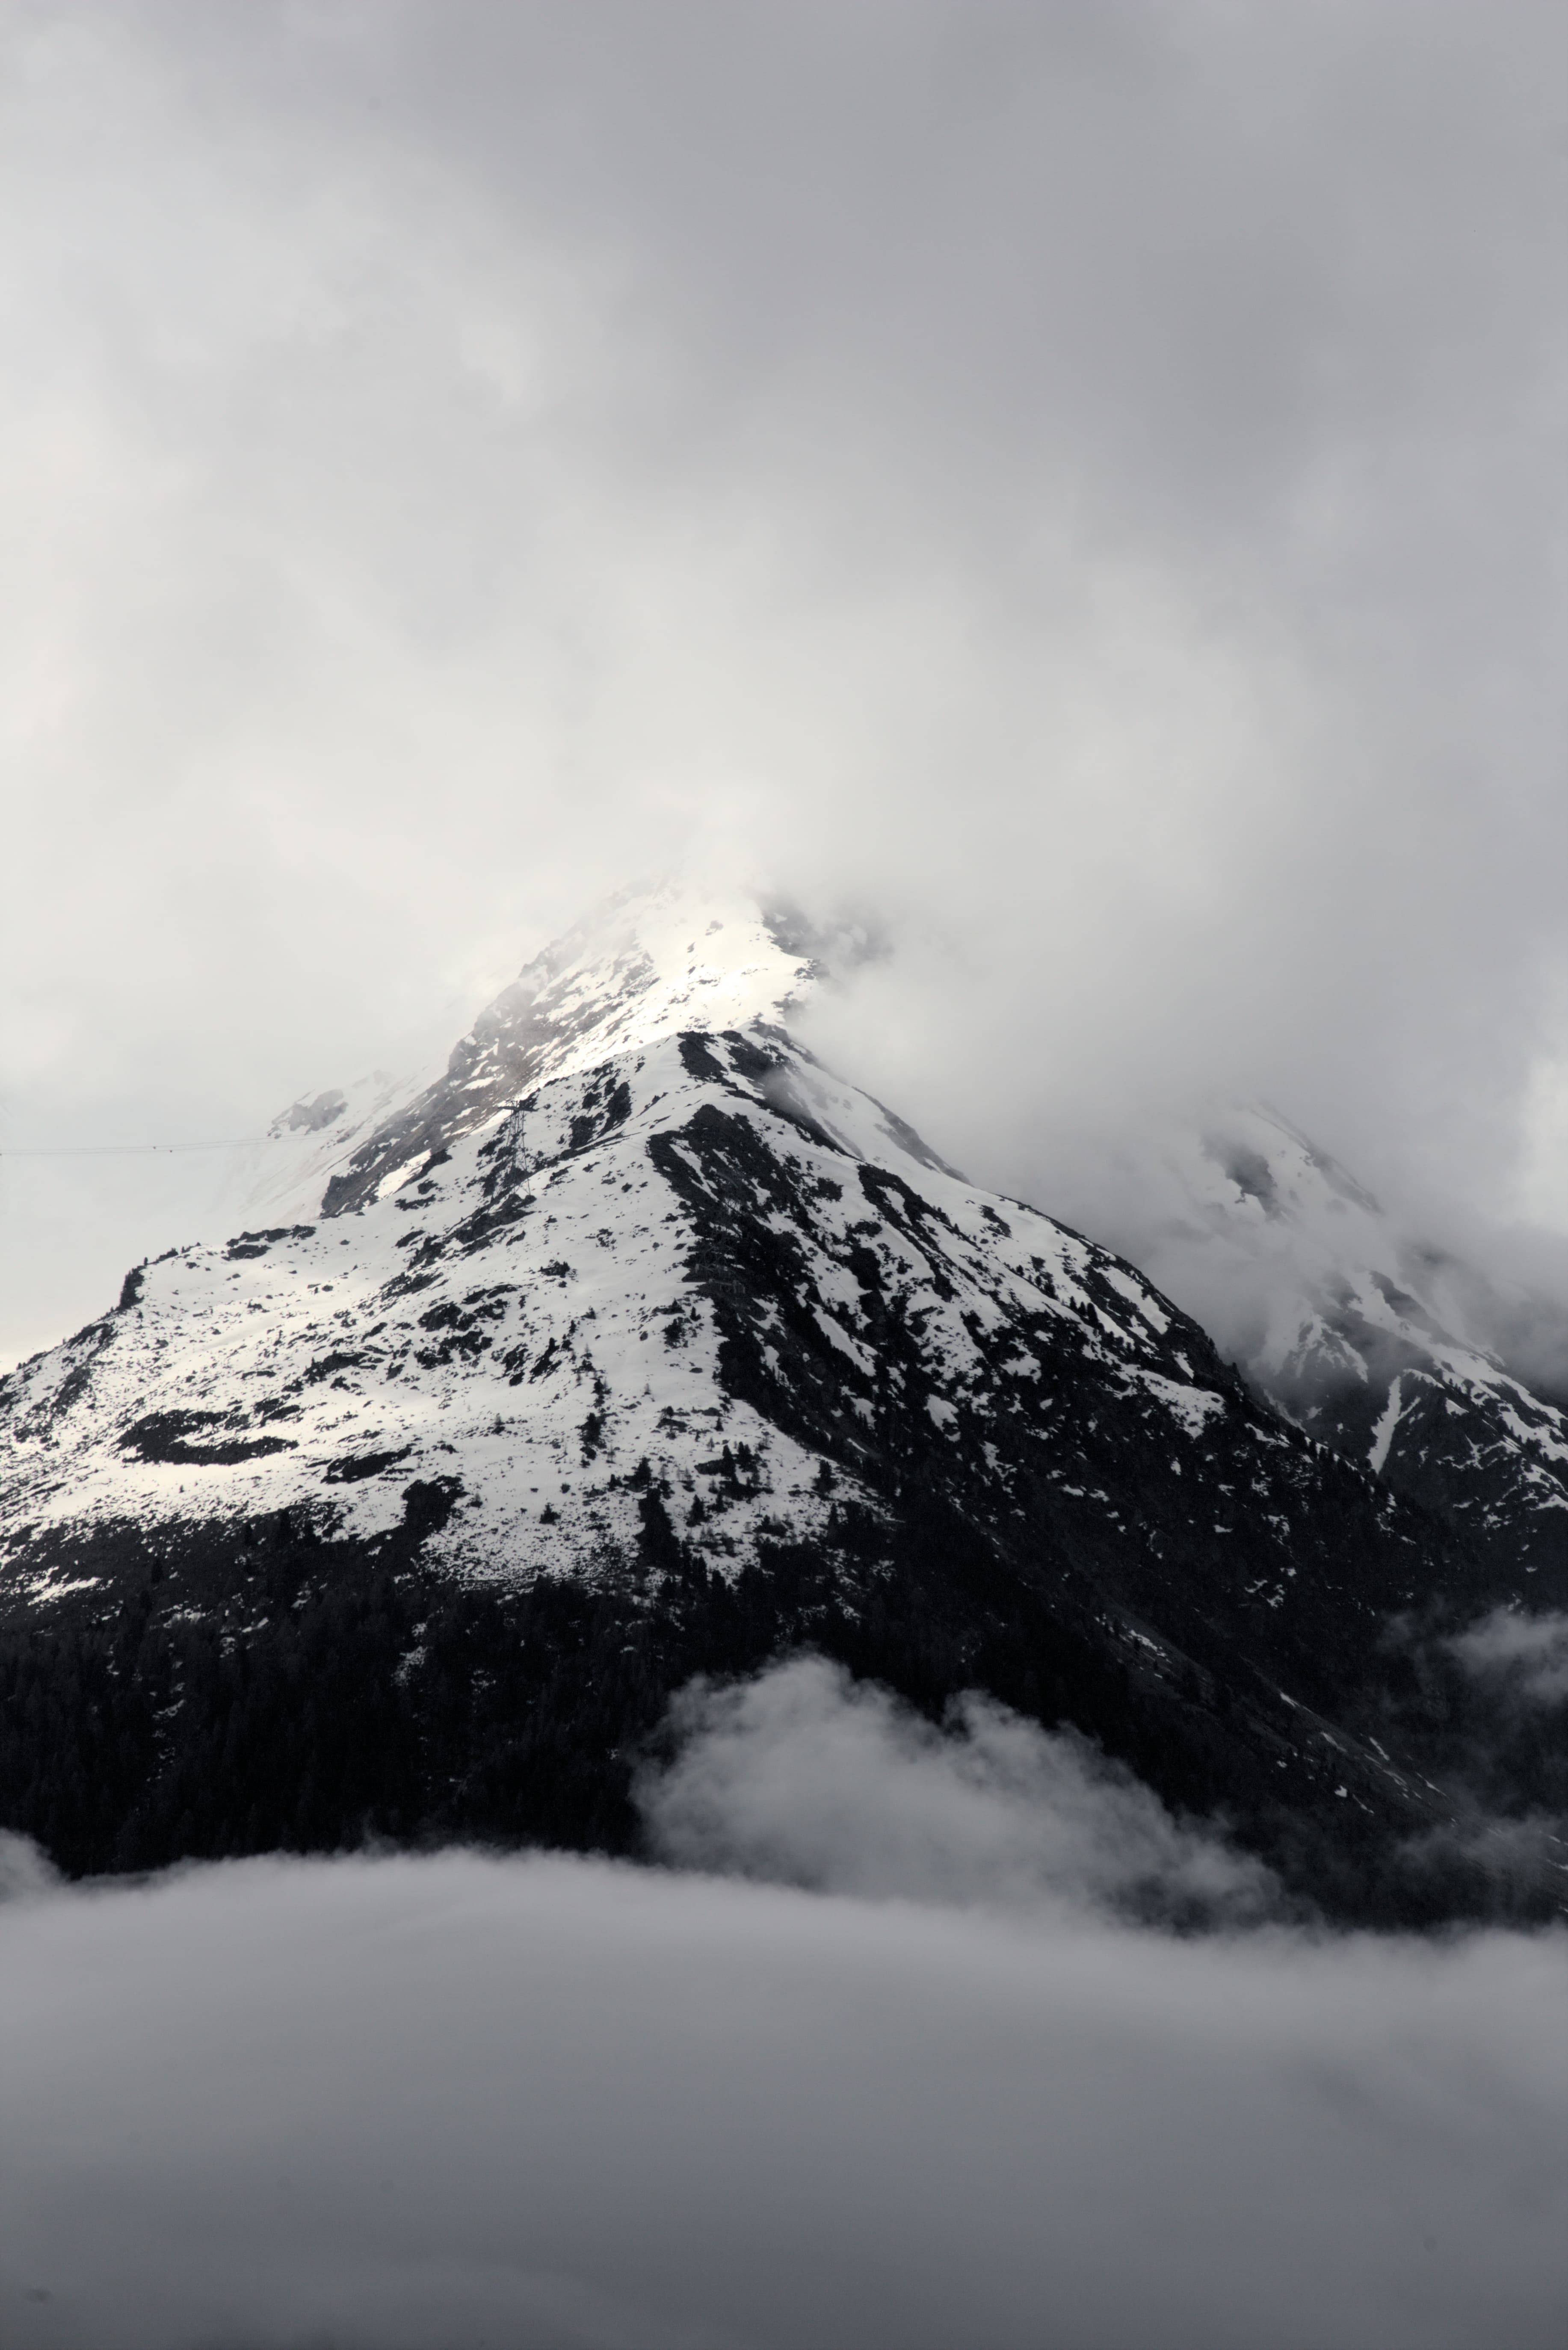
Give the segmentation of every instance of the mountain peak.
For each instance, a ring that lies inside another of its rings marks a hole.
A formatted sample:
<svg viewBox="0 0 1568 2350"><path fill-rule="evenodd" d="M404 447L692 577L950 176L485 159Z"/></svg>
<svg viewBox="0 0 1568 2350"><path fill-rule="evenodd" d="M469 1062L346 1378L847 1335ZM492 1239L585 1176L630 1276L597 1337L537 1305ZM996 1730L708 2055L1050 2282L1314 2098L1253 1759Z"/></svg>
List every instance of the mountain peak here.
<svg viewBox="0 0 1568 2350"><path fill-rule="evenodd" d="M338 1215L399 1187L415 1167L535 1087L682 1030L708 1033L783 1022L808 993L836 945L850 960L867 951L861 932L825 935L791 910L742 889L665 879L618 893L545 948L478 1016L435 1081L393 1103L379 1103L379 1118L345 1160L340 1147L321 1202L322 1214Z"/></svg>
<svg viewBox="0 0 1568 2350"><path fill-rule="evenodd" d="M621 891L545 949L483 1013L452 1055L448 1075L466 1084L502 1059L526 1064L528 1084L574 1073L578 1066L615 1052L641 1049L659 1036L682 1029L711 1032L784 1017L809 990L819 966L789 919L743 892L723 892L666 881L644 889Z"/></svg>
<svg viewBox="0 0 1568 2350"><path fill-rule="evenodd" d="M822 978L854 967L885 950L864 923L819 924L784 899L732 883L662 877L621 889L544 948L480 1014L444 1060L378 1069L292 1102L237 1167L224 1195L225 1232L246 1222L268 1224L355 1210L398 1187L430 1157L538 1086L676 1033L786 1025Z"/></svg>

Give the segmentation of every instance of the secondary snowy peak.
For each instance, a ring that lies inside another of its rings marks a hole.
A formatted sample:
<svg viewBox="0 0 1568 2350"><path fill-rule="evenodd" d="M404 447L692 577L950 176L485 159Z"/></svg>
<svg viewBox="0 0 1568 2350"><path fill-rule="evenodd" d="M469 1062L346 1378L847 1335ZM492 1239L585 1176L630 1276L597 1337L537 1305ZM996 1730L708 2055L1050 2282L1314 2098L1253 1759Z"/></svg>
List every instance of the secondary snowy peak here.
<svg viewBox="0 0 1568 2350"><path fill-rule="evenodd" d="M1488 1287L1479 1272L1401 1230L1370 1193L1275 1111L1251 1107L1214 1121L1189 1164L1190 1210L1178 1252L1155 1262L1155 1274L1224 1333L1251 1377L1301 1427L1461 1526L1484 1548L1512 1549L1536 1566L1568 1560L1568 1418L1509 1371L1475 1326Z"/></svg>
<svg viewBox="0 0 1568 2350"><path fill-rule="evenodd" d="M545 949L476 1019L438 1078L389 1108L347 1157L338 1142L337 1163L326 1184L319 1212L337 1216L399 1187L429 1156L484 1124L526 1091L620 1054L639 1051L680 1030L711 1033L781 1021L812 985L825 941L796 918L742 892L667 882L646 890L623 892ZM332 1097L296 1105L286 1116L306 1126L320 1113L329 1137L335 1122Z"/></svg>

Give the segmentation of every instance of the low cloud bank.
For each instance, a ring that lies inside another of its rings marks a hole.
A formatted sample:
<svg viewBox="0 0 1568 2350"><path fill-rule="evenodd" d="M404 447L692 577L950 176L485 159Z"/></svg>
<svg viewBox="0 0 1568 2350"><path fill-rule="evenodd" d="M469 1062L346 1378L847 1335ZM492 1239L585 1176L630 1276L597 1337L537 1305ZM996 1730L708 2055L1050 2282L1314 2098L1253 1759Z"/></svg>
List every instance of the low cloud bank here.
<svg viewBox="0 0 1568 2350"><path fill-rule="evenodd" d="M1212 1835L1174 1820L1150 1791L1073 1731L1050 1733L975 1692L961 1700L940 1731L874 1684L855 1684L838 1666L802 1657L739 1687L691 1690L675 1711L686 1741L673 1764L641 1788L642 1807L659 1850L678 1866L874 1898L894 1896L936 1904L1056 1905L1147 1918L1239 1922L1266 1913L1276 1887L1269 1872Z"/></svg>
<svg viewBox="0 0 1568 2350"><path fill-rule="evenodd" d="M1234 1893L1236 1863L1078 1749L972 1706L944 1738L808 1664L688 1711L689 1744L647 1802L666 1849L712 1866L773 1869L838 1893L535 1856L271 1860L185 1870L151 1882L63 1889L14 1852L1 1916L0 2334L13 2350L1556 2350L1567 2278L1568 2054L1561 2029L1568 1948L1562 1935L1473 1937L1444 1946L1260 1930L1183 1939L1113 1920L1106 1909L1153 1881Z"/></svg>

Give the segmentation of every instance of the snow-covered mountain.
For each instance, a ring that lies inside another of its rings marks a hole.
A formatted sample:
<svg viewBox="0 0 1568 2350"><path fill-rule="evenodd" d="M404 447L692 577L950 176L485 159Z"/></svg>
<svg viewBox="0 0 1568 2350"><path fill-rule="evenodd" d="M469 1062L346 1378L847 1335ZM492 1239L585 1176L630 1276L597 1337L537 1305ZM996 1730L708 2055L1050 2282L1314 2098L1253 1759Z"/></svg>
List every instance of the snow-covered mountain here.
<svg viewBox="0 0 1568 2350"><path fill-rule="evenodd" d="M821 1068L785 1024L819 970L823 941L759 905L660 890L621 901L543 954L480 1019L438 1077L385 1098L298 1105L284 1214L219 1246L182 1248L128 1274L117 1308L1 1383L0 1723L32 1721L0 1774L34 1773L9 1815L89 1866L378 1830L624 1838L629 1773L672 1688L693 1670L742 1669L805 1639L936 1706L969 1685L1093 1731L1180 1804L1220 1804L1305 1886L1341 1881L1345 1822L1386 1840L1430 1828L1442 1805L1413 1758L1389 1745L1373 1658L1393 1617L1436 1607L1466 1622L1495 1596L1471 1557L1360 1464L1345 1464L1262 1402L1145 1275L1042 1213L971 1185L882 1104Z"/></svg>
<svg viewBox="0 0 1568 2350"><path fill-rule="evenodd" d="M1257 1387L1300 1427L1454 1525L1498 1572L1505 1596L1568 1605L1568 1415L1510 1368L1490 1340L1503 1316L1477 1270L1405 1231L1361 1184L1276 1112L1256 1106L1218 1118L1169 1163L1180 1209L1150 1232L1145 1262L1179 1297L1200 1313Z"/></svg>
<svg viewBox="0 0 1568 2350"><path fill-rule="evenodd" d="M397 1522L410 1478L461 1483L464 1504L432 1542L432 1555L463 1574L525 1578L567 1563L577 1573L638 1535L638 1465L689 1496L694 1549L727 1559L762 1525L815 1539L843 1504L882 1508L874 1433L888 1381L914 1392L932 1445L1038 1402L1042 1327L1106 1375L1175 1441L1189 1442L1230 1406L1169 1336L1170 1313L1143 1280L1045 1217L971 1188L880 1104L824 1073L778 1024L812 983L813 963L794 938L749 907L723 918L666 889L587 922L538 959L453 1051L448 1071L369 1126L326 1100L296 1107L296 1121L319 1146L289 1177L322 1191L316 1221L248 1231L223 1247L179 1250L129 1274L117 1312L20 1370L6 1389L8 1523L24 1520L28 1551L52 1534L322 1506L345 1534L369 1536ZM710 1282L696 1227L704 1211L739 1198L757 1222L775 1278L745 1299L735 1278ZM805 1399L770 1413L744 1392L759 1378L816 1391L839 1462L825 1480L822 1451L793 1431Z"/></svg>

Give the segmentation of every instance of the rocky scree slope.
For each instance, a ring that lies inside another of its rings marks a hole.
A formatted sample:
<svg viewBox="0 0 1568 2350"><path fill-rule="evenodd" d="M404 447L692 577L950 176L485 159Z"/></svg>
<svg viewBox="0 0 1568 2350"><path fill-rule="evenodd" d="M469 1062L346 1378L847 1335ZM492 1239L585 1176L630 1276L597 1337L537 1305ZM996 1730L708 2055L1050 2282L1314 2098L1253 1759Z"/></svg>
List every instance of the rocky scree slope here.
<svg viewBox="0 0 1568 2350"><path fill-rule="evenodd" d="M1302 1895L1351 1915L1417 1915L1480 1898L1485 1874L1400 1872L1390 1857L1451 1815L1415 1697L1381 1659L1386 1625L1479 1571L1437 1523L1276 1416L1140 1274L1037 1211L969 1186L880 1105L825 1072L777 1022L778 995L810 974L760 923L740 924L741 961L693 988L688 918L672 968L624 913L617 957L574 946L518 1013L540 1080L502 1104L508 1078L470 1060L352 1151L320 1215L137 1268L114 1311L0 1388L6 1462L0 1572L0 1803L71 1868L138 1867L182 1855L460 1834L627 1848L636 1834L628 1789L672 1690L693 1672L742 1671L805 1642L891 1683L929 1711L978 1686L1044 1721L1075 1721L1181 1806L1219 1807Z"/></svg>

